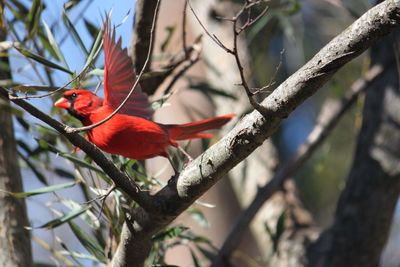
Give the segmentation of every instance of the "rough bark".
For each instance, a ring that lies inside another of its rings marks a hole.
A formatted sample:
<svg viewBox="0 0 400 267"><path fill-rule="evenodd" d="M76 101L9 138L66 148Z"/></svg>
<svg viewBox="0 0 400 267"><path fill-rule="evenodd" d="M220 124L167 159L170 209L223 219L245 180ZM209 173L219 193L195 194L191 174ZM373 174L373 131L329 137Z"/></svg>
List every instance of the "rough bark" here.
<svg viewBox="0 0 400 267"><path fill-rule="evenodd" d="M30 236L29 231L23 227L29 226L25 203L24 199L17 199L5 193L0 192L0 266L33 266ZM11 110L8 100L0 95L0 189L5 191L14 192L19 192L23 191L22 180L18 163ZM9 63L7 52L0 59L0 64L2 68L0 71L0 79L3 80L12 78L8 69ZM0 41L6 40L6 32L4 28L0 30Z"/></svg>
<svg viewBox="0 0 400 267"><path fill-rule="evenodd" d="M233 95L237 99L229 99L225 97L212 96L218 114L235 113L239 116L251 108L245 91L239 86L231 86L239 83L240 77L239 71L233 55L224 52L216 43L206 36L202 41L203 46L202 55L206 63L213 67L214 71L208 70L205 74L206 81L212 86L228 94ZM230 187L233 187L241 207L245 207L249 205L259 188L270 180L278 163L276 150L271 140L266 140L261 146L233 169L223 180L230 179ZM192 0L191 5L204 26L222 42L228 46L232 45L233 35L231 22L217 19L216 16L228 18L234 17L241 6L235 4L231 1L205 0ZM260 251L268 251L271 247L269 237L265 235L264 222L268 222L273 226L279 216L285 209L286 205L283 194L277 194L271 202L263 206L262 210L255 219L251 228L253 236ZM254 83L250 71L250 56L244 34L238 36L238 49L242 63L246 67L244 71L247 80L252 86ZM196 34L204 34L204 30L189 10L188 19L191 28ZM250 245L237 242L237 247L242 253L246 253L243 248ZM232 221L224 228L231 232ZM251 257L256 257L256 250ZM247 230L244 235L249 235ZM225 237L229 233L224 233Z"/></svg>
<svg viewBox="0 0 400 267"><path fill-rule="evenodd" d="M325 266L355 267L359 266L368 267L379 266L380 256L388 236L395 206L400 192L400 156L399 152L400 142L400 98L398 68L396 62L399 36L398 30L375 45L371 51L371 58L372 64L381 64L385 72L372 85L366 96L363 114L363 124L359 136L354 161L344 190L341 194L337 207L333 225L321 235L318 241L309 248L309 266L314 267Z"/></svg>

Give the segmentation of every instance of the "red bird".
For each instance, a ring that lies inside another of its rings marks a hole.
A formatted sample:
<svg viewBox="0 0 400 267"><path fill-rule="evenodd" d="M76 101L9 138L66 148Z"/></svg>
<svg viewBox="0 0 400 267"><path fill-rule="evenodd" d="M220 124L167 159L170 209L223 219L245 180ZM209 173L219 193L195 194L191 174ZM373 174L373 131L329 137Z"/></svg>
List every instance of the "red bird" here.
<svg viewBox="0 0 400 267"><path fill-rule="evenodd" d="M119 112L106 122L87 131L87 139L104 151L113 154L121 155L132 159L141 160L159 156L168 157L167 150L168 146L179 147L177 141L196 138L209 138L213 135L200 132L221 127L235 115L231 114L190 123L178 125L170 125L157 123L149 120L153 113L146 94L142 92L141 87L137 85L134 92ZM54 105L59 108L67 109L70 114L77 118L86 126L94 124L104 119L116 109L125 98L135 83L136 77L133 65L126 48L122 50L120 37L115 43L115 28L111 32L108 18L104 24L103 41L105 58L104 79L104 100L89 91L81 89L73 89L66 92Z"/></svg>

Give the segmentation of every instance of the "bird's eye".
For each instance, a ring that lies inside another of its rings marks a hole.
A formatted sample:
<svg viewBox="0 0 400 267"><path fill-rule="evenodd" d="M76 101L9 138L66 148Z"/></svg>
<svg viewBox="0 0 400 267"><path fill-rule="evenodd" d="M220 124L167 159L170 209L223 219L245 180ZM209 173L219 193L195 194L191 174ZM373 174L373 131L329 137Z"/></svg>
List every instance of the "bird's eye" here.
<svg viewBox="0 0 400 267"><path fill-rule="evenodd" d="M71 96L72 98L76 98L77 96L76 92L75 94L74 92Z"/></svg>

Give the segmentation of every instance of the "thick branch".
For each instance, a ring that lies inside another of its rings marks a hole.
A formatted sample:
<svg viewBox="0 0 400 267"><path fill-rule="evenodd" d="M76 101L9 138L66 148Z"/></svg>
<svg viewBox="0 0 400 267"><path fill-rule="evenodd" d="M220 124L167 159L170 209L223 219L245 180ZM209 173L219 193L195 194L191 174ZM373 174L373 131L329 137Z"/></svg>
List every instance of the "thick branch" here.
<svg viewBox="0 0 400 267"><path fill-rule="evenodd" d="M141 208L135 210L129 233L121 236L121 241L115 257L119 259L117 266L141 266L144 262L137 262L133 265L129 265L130 259L143 259L143 253L148 253L150 249L126 251L128 247L133 247L136 242L150 242L152 235L174 219L237 164L245 158L259 146L276 130L283 118L287 117L294 109L315 92L343 65L367 49L375 40L388 33L394 27L400 24L400 1L386 1L370 10L326 46L311 60L283 83L266 99L262 103L269 111L270 116L263 117L259 112L253 112L243 118L232 131L217 143L189 164L182 172L176 183L170 183L155 195L155 199L163 215L150 214Z"/></svg>
<svg viewBox="0 0 400 267"><path fill-rule="evenodd" d="M113 181L115 185L130 196L135 201L140 205L147 209L151 209L147 193L141 191L134 181L133 181L116 167L110 160L108 160L100 150L77 133L68 133L65 131L66 125L62 124L36 108L25 101L21 99L15 99L11 98L10 100L28 112L35 117L46 123L63 135L73 144L81 149L95 161ZM7 90L1 87L0 88L0 95L4 98L9 100L9 94Z"/></svg>
<svg viewBox="0 0 400 267"><path fill-rule="evenodd" d="M30 232L23 227L29 226L25 201L24 199L17 199L7 194L0 193L0 245L1 249L0 258L0 266L33 266L30 238ZM0 95L0 189L12 192L21 192L23 189L22 179L19 168L16 141L15 143L12 115L8 100L4 98ZM3 67L0 71L0 80L10 79L11 75L9 71L9 60L7 52L2 52L3 54L0 58L0 63ZM0 27L0 41L6 40L6 30ZM3 4L0 4L0 7L3 11ZM3 20L3 13L0 18Z"/></svg>
<svg viewBox="0 0 400 267"><path fill-rule="evenodd" d="M360 94L367 89L370 84L382 73L382 66L376 66L366 73L365 78L360 79L355 82L347 93L339 103L329 99L322 104L322 110L315 126L303 144L299 148L294 156L282 166L277 171L269 183L259 189L251 204L243 212L240 216L213 262L212 266L226 266L229 261L229 257L239 244L243 234L256 214L266 201L275 193L281 189L284 182L288 179L311 157L313 153L330 134L341 118L352 105Z"/></svg>
<svg viewBox="0 0 400 267"><path fill-rule="evenodd" d="M400 168L399 164L400 158L399 150L400 138L400 98L398 70L396 64L396 53L398 48L394 44L398 42L399 34L397 29L396 34L384 39L371 49L371 60L373 64L380 64L384 66L386 72L372 84L366 95L363 117L363 124L359 136L353 163L347 181L346 186L341 195L337 207L333 225L320 236L319 240L310 247L308 253L309 266L316 267L331 267L335 266L346 267L355 266L372 267L379 266L382 251L388 236L396 205L400 192Z"/></svg>

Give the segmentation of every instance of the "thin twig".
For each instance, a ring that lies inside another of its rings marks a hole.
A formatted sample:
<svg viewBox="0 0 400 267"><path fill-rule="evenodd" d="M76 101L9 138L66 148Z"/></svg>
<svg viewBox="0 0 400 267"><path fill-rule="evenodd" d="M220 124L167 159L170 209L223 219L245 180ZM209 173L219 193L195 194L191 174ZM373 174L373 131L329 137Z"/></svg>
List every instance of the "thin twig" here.
<svg viewBox="0 0 400 267"><path fill-rule="evenodd" d="M236 14L233 18L229 19L223 19L232 22L233 42L233 48L231 49L225 46L215 34L211 34L206 28L198 17L188 0L189 6L193 14L207 35L219 46L228 53L233 55L235 59L239 72L241 80L241 84L240 85L244 88L249 100L250 104L259 112L265 116L269 115L269 110L254 99L255 94L261 90L254 91L253 93L249 86L244 73L244 68L242 63L240 59L238 48L238 38L241 33L245 30L250 27L256 22L264 15L265 15L268 9L268 6L265 7L262 12L253 19L251 17L251 8L256 5L257 5L264 1L246 1L242 7ZM239 29L237 25L240 18L246 10L247 12L247 18L245 22ZM272 85L269 83L268 87Z"/></svg>
<svg viewBox="0 0 400 267"><path fill-rule="evenodd" d="M180 78L193 66L200 60L200 48L196 50L193 51L196 51L195 55L191 57L186 61L185 62L181 69L175 74L170 82L166 88L163 94L164 96L168 94L171 90L172 88L179 78Z"/></svg>
<svg viewBox="0 0 400 267"><path fill-rule="evenodd" d="M26 96L28 95L22 96L10 95L9 98L14 100L17 99L27 99L42 98L50 96L62 90L63 90L69 85L80 77L83 72L82 72L77 75L77 76L70 80L68 82L54 90L49 93L44 94L40 95L34 95Z"/></svg>
<svg viewBox="0 0 400 267"><path fill-rule="evenodd" d="M138 76L137 77L135 82L127 96L125 98L119 106L109 115L104 119L94 124L82 127L75 128L68 126L64 129L68 133L74 133L89 130L94 128L106 122L112 118L113 116L119 112L128 100L133 93L139 82L145 70L151 56L151 54L153 43L153 35L155 28L159 6L160 0L157 1L156 9L154 14L152 26L150 34L150 43L146 60Z"/></svg>
<svg viewBox="0 0 400 267"><path fill-rule="evenodd" d="M187 2L191 11L202 28L207 35L219 46L228 53L232 54L233 52L232 50L228 48L220 41L216 35L210 33L206 28L197 15L194 10L190 2L190 0L185 1Z"/></svg>
<svg viewBox="0 0 400 267"><path fill-rule="evenodd" d="M24 100L20 99L10 99L9 97L11 93L4 88L0 86L0 96L7 98L14 103L22 108L33 116L39 119L56 130L70 141L73 145L78 147L94 160L119 188L132 198L136 202L145 209L150 210L155 209L152 205L150 197L147 192L141 190L139 186L129 177L118 169L113 162L106 158L102 152L95 146L78 133L68 133L65 131L66 125L59 122L33 106Z"/></svg>
<svg viewBox="0 0 400 267"><path fill-rule="evenodd" d="M332 131L344 114L348 111L359 95L367 89L371 83L381 76L383 70L381 66L373 66L366 74L363 78L361 78L354 82L350 89L345 95L340 102L333 106L329 99L321 106L326 110L321 111L317 123L303 144L299 148L294 156L285 164L279 168L269 183L259 189L251 204L243 211L224 243L217 256L213 262L212 267L221 266L223 262L227 262L230 255L238 245L244 232L258 211L269 198L276 192L281 190L283 183L297 171L310 157Z"/></svg>

